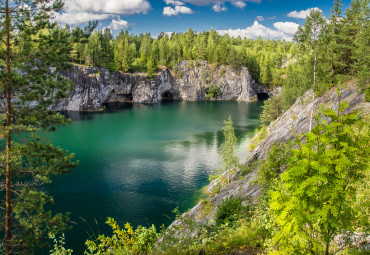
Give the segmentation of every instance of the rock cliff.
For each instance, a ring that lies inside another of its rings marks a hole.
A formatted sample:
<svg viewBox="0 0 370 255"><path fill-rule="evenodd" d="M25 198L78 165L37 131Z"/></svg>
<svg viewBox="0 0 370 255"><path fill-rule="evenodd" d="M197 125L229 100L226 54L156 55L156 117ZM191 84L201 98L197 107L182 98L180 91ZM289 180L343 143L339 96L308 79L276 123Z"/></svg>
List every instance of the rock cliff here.
<svg viewBox="0 0 370 255"><path fill-rule="evenodd" d="M70 97L57 103L54 109L58 111L97 111L102 109L104 104L109 103L117 103L128 102L148 104L154 104L166 99L195 101L200 100L205 100L210 87L218 87L220 92L216 100L224 100L253 101L257 100L257 93L271 93L267 88L256 83L251 77L248 71L245 67L235 70L228 66L218 66L209 64L204 61L195 62L191 61L184 61L175 66L173 70L165 69L161 69L152 79L148 79L145 74L126 74L119 72L110 72L106 69L102 68L88 67L75 65L69 70L63 72L62 75L69 79L72 84Z"/></svg>
<svg viewBox="0 0 370 255"><path fill-rule="evenodd" d="M293 140L296 135L307 133L309 128L309 120L312 107L316 110L321 105L336 109L338 105L339 101L347 101L350 107L346 109L346 113L352 112L359 109L368 112L370 111L370 103L366 103L364 95L359 93L359 88L355 86L348 86L341 89L341 97L339 98L334 88L323 95L316 98L314 105L312 102L312 92L308 91L305 95L297 99L294 105L280 117L269 125L267 137L261 141L248 158L245 164L250 164L257 160L264 160L272 145L286 142L289 140ZM214 214L216 211L217 205L229 196L237 196L247 200L248 197L256 197L260 191L260 187L253 181L257 178L258 167L245 176L240 172L234 173L231 179L230 184L222 188L219 193L211 197L210 201L214 209L211 213L206 215L202 214L202 203L199 203L183 216L188 216L200 223L205 223L209 220L214 218ZM212 193L220 180L215 180L208 186L208 190ZM181 220L176 220L172 225L177 225L181 224Z"/></svg>

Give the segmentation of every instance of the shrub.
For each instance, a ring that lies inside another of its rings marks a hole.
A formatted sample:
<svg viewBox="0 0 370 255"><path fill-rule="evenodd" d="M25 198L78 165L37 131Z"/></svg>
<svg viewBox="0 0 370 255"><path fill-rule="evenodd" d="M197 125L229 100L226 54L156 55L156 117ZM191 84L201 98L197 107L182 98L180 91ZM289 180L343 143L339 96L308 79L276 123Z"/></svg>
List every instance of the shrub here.
<svg viewBox="0 0 370 255"><path fill-rule="evenodd" d="M318 125L305 135L297 138L296 143L287 162L287 168L271 191L270 208L276 224L276 231L273 238L274 244L279 246L279 250L285 254L335 254L341 249L333 246L334 237L345 232L353 232L364 224L356 216L356 203L357 191L369 165L370 142L369 135L370 128L368 122L359 121L357 114L344 115L343 111L349 106L347 102L340 103L337 112L327 107L321 110L321 115L317 116ZM330 124L326 121L331 118Z"/></svg>
<svg viewBox="0 0 370 255"><path fill-rule="evenodd" d="M212 204L209 200L202 200L201 203L201 218L203 218L212 213L212 212L214 208Z"/></svg>
<svg viewBox="0 0 370 255"><path fill-rule="evenodd" d="M99 235L97 239L92 241L88 240L86 241L87 249L84 253L88 255L97 254L133 254L146 253L152 247L158 236L156 229L154 225L148 228L142 226L138 226L135 231L132 226L128 223L125 224L125 229L120 228L120 227L114 219L108 218L106 223L111 226L114 234L110 237L106 237L105 235Z"/></svg>
<svg viewBox="0 0 370 255"><path fill-rule="evenodd" d="M54 244L53 249L49 251L50 253L50 255L72 255L73 251L74 250L68 249L67 249L64 247L65 243L65 237L64 232L59 238L58 240L54 234L50 233L49 234L49 238L53 240Z"/></svg>
<svg viewBox="0 0 370 255"><path fill-rule="evenodd" d="M370 87L369 87L367 88L366 88L365 92L365 96L366 102L370 102Z"/></svg>
<svg viewBox="0 0 370 255"><path fill-rule="evenodd" d="M260 128L255 131L256 134L251 141L249 148L250 151L253 151L260 142L267 137L268 133L267 131L267 127L266 125L262 125Z"/></svg>
<svg viewBox="0 0 370 255"><path fill-rule="evenodd" d="M221 90L219 85L215 85L213 83L210 87L206 96L207 99L217 99L221 94Z"/></svg>
<svg viewBox="0 0 370 255"><path fill-rule="evenodd" d="M291 156L291 151L287 148L290 145L273 145L270 150L266 157L265 161L261 165L258 170L258 176L256 181L261 187L263 192L266 192L272 188L275 183L286 166L288 158Z"/></svg>
<svg viewBox="0 0 370 255"><path fill-rule="evenodd" d="M158 235L156 229L154 225L150 226L152 227L147 228L139 225L135 231L135 242L132 249L134 253L145 253L150 249L157 239Z"/></svg>
<svg viewBox="0 0 370 255"><path fill-rule="evenodd" d="M225 223L230 223L235 221L238 219L243 208L241 198L235 197L236 198L231 197L227 197L217 208L216 214L215 216L216 220L216 224L219 225Z"/></svg>

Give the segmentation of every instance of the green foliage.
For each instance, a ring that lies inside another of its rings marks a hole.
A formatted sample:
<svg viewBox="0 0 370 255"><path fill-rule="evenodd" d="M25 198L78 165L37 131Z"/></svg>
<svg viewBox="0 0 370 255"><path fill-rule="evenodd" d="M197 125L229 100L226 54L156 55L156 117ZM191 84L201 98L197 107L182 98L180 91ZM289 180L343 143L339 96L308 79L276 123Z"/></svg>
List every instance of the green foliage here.
<svg viewBox="0 0 370 255"><path fill-rule="evenodd" d="M139 226L135 231L135 235L136 241L133 247L133 251L136 253L147 253L148 251L156 241L158 236L156 229L154 225L153 224L150 228L146 228L142 226Z"/></svg>
<svg viewBox="0 0 370 255"><path fill-rule="evenodd" d="M367 89L369 82L369 40L370 36L369 5L368 0L353 0L343 16L340 1L334 6L330 20L326 22L321 13L317 11L311 12L304 25L300 26L295 36L295 42L288 42L284 40L254 40L243 38L231 38L228 34L221 36L214 30L197 33L191 29L184 33L174 33L170 36L163 34L156 39L152 39L150 33L135 35L122 30L118 36L113 37L109 29L94 32L90 38L78 41L68 40L70 51L70 62L97 66L125 72L147 71L149 78L155 73L158 64L169 67L175 67L177 63L187 59L188 66L192 68L203 60L216 66L223 65L228 65L238 70L245 65L252 77L259 83L270 87L283 86L282 94L278 102L270 101L271 107L267 107L266 122L269 122L292 105L299 96L314 86L317 94L322 93L339 83L344 83L351 78L355 77L361 87ZM203 82L210 83L212 76L207 70L203 70L202 75ZM220 69L221 77L226 70L224 67ZM72 31L79 34L78 27ZM275 111L277 104L279 109Z"/></svg>
<svg viewBox="0 0 370 255"><path fill-rule="evenodd" d="M286 149L287 145L273 145L270 149L269 153L267 154L266 158L263 163L259 166L258 171L257 183L261 186L263 193L268 192L275 184L275 183L279 178L280 174L284 171L287 166L287 162L291 155L291 151L287 148Z"/></svg>
<svg viewBox="0 0 370 255"><path fill-rule="evenodd" d="M106 223L113 229L113 234L110 238L104 235L99 235L96 240L87 240L86 243L87 249L84 254L143 254L147 253L157 239L158 235L155 226L153 225L149 228L138 226L135 231L134 231L132 226L128 223L125 224L125 229L120 228L116 221L109 217Z"/></svg>
<svg viewBox="0 0 370 255"><path fill-rule="evenodd" d="M318 96L338 84L344 84L349 80L362 88L366 95L368 95L369 74L369 43L370 33L368 28L370 24L369 17L370 9L369 0L353 0L350 6L342 16L342 1L336 1L333 9L331 18L329 22L325 21L320 12L311 12L304 25L299 27L294 39L296 43L283 50L284 44L276 45L277 55L272 62L276 64L272 68L267 56L271 56L271 52L266 52L266 47L262 48L260 54L252 50L246 51L247 66L253 78L263 84L270 79L268 69L272 71L270 84L283 86L278 102L266 101L262 118L265 123L269 123L290 107L293 103L309 89L313 88ZM273 110L278 106L278 111Z"/></svg>
<svg viewBox="0 0 370 255"><path fill-rule="evenodd" d="M257 248L260 241L260 231L255 224L251 223L244 219L240 219L232 225L222 225L208 231L207 236L203 238L201 246L199 244L197 251L203 249L206 254L224 254L228 252L233 252L237 254L245 252L248 254L252 251L256 252L258 251L262 252L262 249ZM200 252L194 253L192 254L197 254Z"/></svg>
<svg viewBox="0 0 370 255"><path fill-rule="evenodd" d="M63 233L58 240L55 236L55 235L50 233L49 236L49 238L53 240L54 244L53 249L49 251L50 255L72 255L73 251L72 249L67 249L64 247L65 243L65 238L64 233Z"/></svg>
<svg viewBox="0 0 370 255"><path fill-rule="evenodd" d="M231 197L227 197L222 203L217 206L217 210L215 215L216 223L216 224L220 225L221 224L226 224L231 223L237 220L239 217L243 208L241 198L235 197L236 198Z"/></svg>
<svg viewBox="0 0 370 255"><path fill-rule="evenodd" d="M202 218L207 216L208 215L212 213L210 212L212 212L214 208L212 204L209 200L203 200L199 203L201 203L201 216Z"/></svg>
<svg viewBox="0 0 370 255"><path fill-rule="evenodd" d="M206 96L207 99L217 99L221 94L221 90L219 85L214 84L213 83L210 87Z"/></svg>
<svg viewBox="0 0 370 255"><path fill-rule="evenodd" d="M221 151L222 163L222 167L218 169L213 170L212 174L213 178L215 178L219 177L221 173L227 172L226 177L227 175L227 184L229 184L230 180L230 172L233 171L237 170L240 166L239 160L235 153L235 147L237 144L237 140L233 126L233 123L230 115L228 121L224 121L225 126L224 126L223 130L223 134L225 138L225 140L222 146Z"/></svg>
<svg viewBox="0 0 370 255"><path fill-rule="evenodd" d="M358 120L357 114L342 115L343 110L349 105L345 102L339 104L338 113L331 109L322 109L323 117L331 119L330 125L325 119L318 117L319 124L305 136L307 142L303 143L300 137L296 142L297 149L292 149L292 155L289 159L286 171L281 175L281 179L271 192L271 209L277 228L274 234L274 242L284 254L298 254L317 253L334 254L336 251L332 244L334 237L339 234L347 231L352 232L358 227L360 222L357 217L353 206L356 199L357 183L362 180L364 172L368 167L370 142L368 133L356 131L355 124ZM369 130L369 123L363 123L365 130Z"/></svg>
<svg viewBox="0 0 370 255"><path fill-rule="evenodd" d="M127 31L121 31L118 36L112 37L110 29L106 29L99 31L95 31L91 37L84 40L70 42L70 53L69 57L71 62L82 64L108 68L114 70L127 72L142 71L146 70L148 65L149 60L162 66L173 67L178 63L184 60L188 61L188 67L199 66L199 61L204 60L216 66L221 65L229 65L238 71L242 66L246 66L254 78L260 83L267 84L281 85L281 73L280 69L283 57L288 58L289 48L294 44L286 41L260 40L254 41L250 39L231 38L227 35L221 36L214 30L207 32L194 33L191 29L185 33L174 33L169 39L168 35L159 36L158 39L152 39L149 33L138 35L129 34ZM204 82L210 83L212 79L211 73L207 71L202 74ZM221 77L226 72L226 68L221 68L220 73ZM81 30L75 29L76 34Z"/></svg>
<svg viewBox="0 0 370 255"><path fill-rule="evenodd" d="M192 254L199 246L202 241L210 230L206 225L198 223L191 218L187 215L182 215L177 208L173 211L176 215L176 219L179 224L174 225L170 228L165 229L164 226L159 237L160 242L157 242L150 254Z"/></svg>
<svg viewBox="0 0 370 255"><path fill-rule="evenodd" d="M148 59L147 64L147 76L150 78L152 78L155 73L156 73L157 69L157 64L155 59L152 54Z"/></svg>
<svg viewBox="0 0 370 255"><path fill-rule="evenodd" d="M365 92L365 96L366 102L370 102L370 87L369 87L367 88L366 88Z"/></svg>
<svg viewBox="0 0 370 255"><path fill-rule="evenodd" d="M256 161L246 162L246 163L241 165L240 169L240 173L242 173L239 178L242 180L246 176L254 170L257 169L260 164L260 160L254 160Z"/></svg>
<svg viewBox="0 0 370 255"><path fill-rule="evenodd" d="M269 124L280 116L281 116L282 112L282 105L280 96L276 96L264 101L263 110L263 111L260 117L261 121L266 125L268 125Z"/></svg>
<svg viewBox="0 0 370 255"><path fill-rule="evenodd" d="M253 151L260 142L267 137L268 134L267 127L266 125L261 125L260 129L258 129L255 131L255 135L251 141L250 144L249 150L252 151Z"/></svg>
<svg viewBox="0 0 370 255"><path fill-rule="evenodd" d="M231 224L227 223L218 225L210 224L201 224L196 222L187 216L178 214L177 218L180 222L180 225L173 225L173 227L165 230L161 233L160 240L150 252L149 254L199 254L201 250L207 254L224 254L229 251L250 250L257 250L254 248L249 248L258 245L261 241L261 232L258 226L246 219L251 215L252 211L250 206L242 207L239 212L235 211L235 219Z"/></svg>
<svg viewBox="0 0 370 255"><path fill-rule="evenodd" d="M72 57L77 61L79 57L78 52L78 47L71 47L76 43L83 40L96 26L92 23L85 31L77 30L70 31L68 27L58 28L56 24L50 20L53 13L61 11L63 2L54 0L38 1L21 0L16 2L8 1L0 1L0 19L3 23L0 27L0 36L2 41L0 55L0 93L2 98L0 110L1 126L0 139L4 137L6 142L0 141L0 199L5 206L0 206L0 233L5 233L5 247L7 254L32 254L35 247L47 246L49 242L48 234L56 235L68 229L69 214L56 214L44 208L53 204L53 200L44 189L44 184L51 183L52 176L70 172L78 164L72 162L74 155L58 147L54 147L46 138L41 136L41 132L52 132L60 125L66 125L69 121L62 115L51 110L54 104L67 96L71 84L59 74L68 67L66 62ZM0 245L0 251L3 255L4 246ZM5 10L9 10L8 17ZM6 115L6 120L1 118ZM74 51L71 57L72 48Z"/></svg>

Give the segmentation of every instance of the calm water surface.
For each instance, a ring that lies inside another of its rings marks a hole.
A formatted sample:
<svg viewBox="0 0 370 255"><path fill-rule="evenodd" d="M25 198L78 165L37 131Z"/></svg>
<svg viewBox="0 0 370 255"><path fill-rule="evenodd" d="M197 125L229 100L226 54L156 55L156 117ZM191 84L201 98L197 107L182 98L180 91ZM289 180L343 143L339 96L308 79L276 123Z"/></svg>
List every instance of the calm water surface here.
<svg viewBox="0 0 370 255"><path fill-rule="evenodd" d="M71 212L73 230L66 233L67 247L73 249L76 254L83 254L85 240L92 234L111 233L105 223L107 217L114 217L122 227L126 221L135 226L140 225L148 226L154 224L158 227L163 224L168 225L174 217L172 210L177 207L183 211L195 205L201 194L201 188L208 184L208 177L212 169L219 167L219 149L223 141L222 132L223 122L231 114L239 141L238 156L244 161L248 154L247 146L253 132L258 126L262 103L220 102L174 102L152 106L146 105L135 106L120 110L86 114L70 113L70 117L75 120L70 126L60 128L51 137L53 143L75 153L80 163L73 173L54 178L53 183L46 187L56 202L52 209L58 212Z"/></svg>

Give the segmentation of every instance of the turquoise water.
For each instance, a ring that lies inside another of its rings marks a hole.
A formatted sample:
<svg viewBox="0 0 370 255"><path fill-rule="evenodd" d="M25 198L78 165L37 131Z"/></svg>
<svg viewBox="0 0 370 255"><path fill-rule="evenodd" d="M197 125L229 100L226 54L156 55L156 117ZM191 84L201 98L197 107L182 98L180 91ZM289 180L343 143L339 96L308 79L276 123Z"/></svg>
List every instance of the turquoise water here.
<svg viewBox="0 0 370 255"><path fill-rule="evenodd" d="M237 135L240 141L237 152L240 159L244 161L248 153L247 146L253 132L258 126L262 103L220 102L174 102L158 105L136 105L124 109L99 113L70 113L73 123L66 127L60 128L50 136L53 143L75 153L80 163L73 173L54 178L53 183L46 188L54 198L55 204L52 209L58 212L71 212L73 229L66 233L66 247L71 248L78 254L83 254L85 240L92 234L111 233L105 223L107 217L114 217L122 227L126 221L135 226L140 225L148 226L154 224L158 227L163 224L168 225L174 218L172 211L177 207L182 211L194 206L199 198L201 188L208 184L208 177L212 169L219 167L219 150L223 140L222 133L223 121L231 115Z"/></svg>

